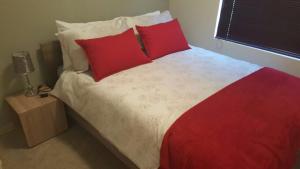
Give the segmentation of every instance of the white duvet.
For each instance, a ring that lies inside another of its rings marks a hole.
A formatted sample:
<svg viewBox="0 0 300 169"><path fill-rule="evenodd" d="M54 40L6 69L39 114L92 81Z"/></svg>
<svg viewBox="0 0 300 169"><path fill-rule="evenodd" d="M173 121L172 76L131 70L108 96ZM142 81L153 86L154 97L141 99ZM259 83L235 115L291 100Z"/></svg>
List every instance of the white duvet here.
<svg viewBox="0 0 300 169"><path fill-rule="evenodd" d="M52 94L58 97L80 114L86 120L91 124L108 140L141 169L157 169L159 165L160 149L164 134L173 123L185 112L197 104L228 85L252 73L260 68L259 66L208 51L200 48L192 47L191 50L175 53L153 61L153 63L133 68L116 74L106 78L96 83L89 74L79 74L70 71L66 71L62 74L55 87Z"/></svg>

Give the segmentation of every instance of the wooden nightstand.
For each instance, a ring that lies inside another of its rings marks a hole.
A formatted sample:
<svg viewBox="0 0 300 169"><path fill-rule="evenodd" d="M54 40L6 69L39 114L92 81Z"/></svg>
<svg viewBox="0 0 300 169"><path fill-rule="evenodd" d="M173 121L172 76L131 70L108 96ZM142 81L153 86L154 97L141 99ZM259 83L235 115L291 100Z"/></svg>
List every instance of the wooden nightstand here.
<svg viewBox="0 0 300 169"><path fill-rule="evenodd" d="M59 100L53 96L49 96L44 98L40 98L39 96L29 97L22 95L18 95L14 96L6 97L6 100L12 109L15 111L19 118L22 128L24 132L27 143L30 148L49 139L66 130L68 127L66 116L64 108L64 104Z"/></svg>

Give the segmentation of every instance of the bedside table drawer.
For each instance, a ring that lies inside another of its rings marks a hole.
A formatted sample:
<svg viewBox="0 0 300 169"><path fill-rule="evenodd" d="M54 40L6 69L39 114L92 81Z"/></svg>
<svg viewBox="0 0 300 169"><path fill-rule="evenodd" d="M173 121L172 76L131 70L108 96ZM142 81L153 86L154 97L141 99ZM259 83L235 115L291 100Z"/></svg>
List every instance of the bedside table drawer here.
<svg viewBox="0 0 300 169"><path fill-rule="evenodd" d="M66 116L64 110L64 106L62 102L56 101L58 102L53 102L31 110L28 112L24 113L19 116L21 123L22 124L28 146L32 147L53 137L67 129Z"/></svg>

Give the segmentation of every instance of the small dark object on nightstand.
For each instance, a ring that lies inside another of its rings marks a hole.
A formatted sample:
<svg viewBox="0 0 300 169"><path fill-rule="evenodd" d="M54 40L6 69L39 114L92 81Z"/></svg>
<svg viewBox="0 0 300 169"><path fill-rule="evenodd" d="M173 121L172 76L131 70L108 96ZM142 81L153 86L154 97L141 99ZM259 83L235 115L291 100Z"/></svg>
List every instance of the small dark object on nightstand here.
<svg viewBox="0 0 300 169"><path fill-rule="evenodd" d="M42 98L48 97L49 94L48 94L51 90L52 89L45 85L39 85L38 88L38 93L41 99Z"/></svg>
<svg viewBox="0 0 300 169"><path fill-rule="evenodd" d="M43 93L38 95L41 97L42 98L48 97L48 93Z"/></svg>

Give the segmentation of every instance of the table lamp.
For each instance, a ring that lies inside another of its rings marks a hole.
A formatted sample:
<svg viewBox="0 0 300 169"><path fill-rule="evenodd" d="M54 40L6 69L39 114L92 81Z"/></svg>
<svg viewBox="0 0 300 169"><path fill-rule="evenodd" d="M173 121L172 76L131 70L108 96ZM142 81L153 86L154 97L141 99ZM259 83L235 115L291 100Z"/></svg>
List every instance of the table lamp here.
<svg viewBox="0 0 300 169"><path fill-rule="evenodd" d="M31 85L29 77L29 73L33 72L34 71L34 67L32 62L31 59L29 52L25 51L18 51L20 52L15 52L12 54L12 58L15 71L18 74L23 75L26 84L25 91L25 96L29 97L34 96L37 94L36 91L32 85Z"/></svg>

